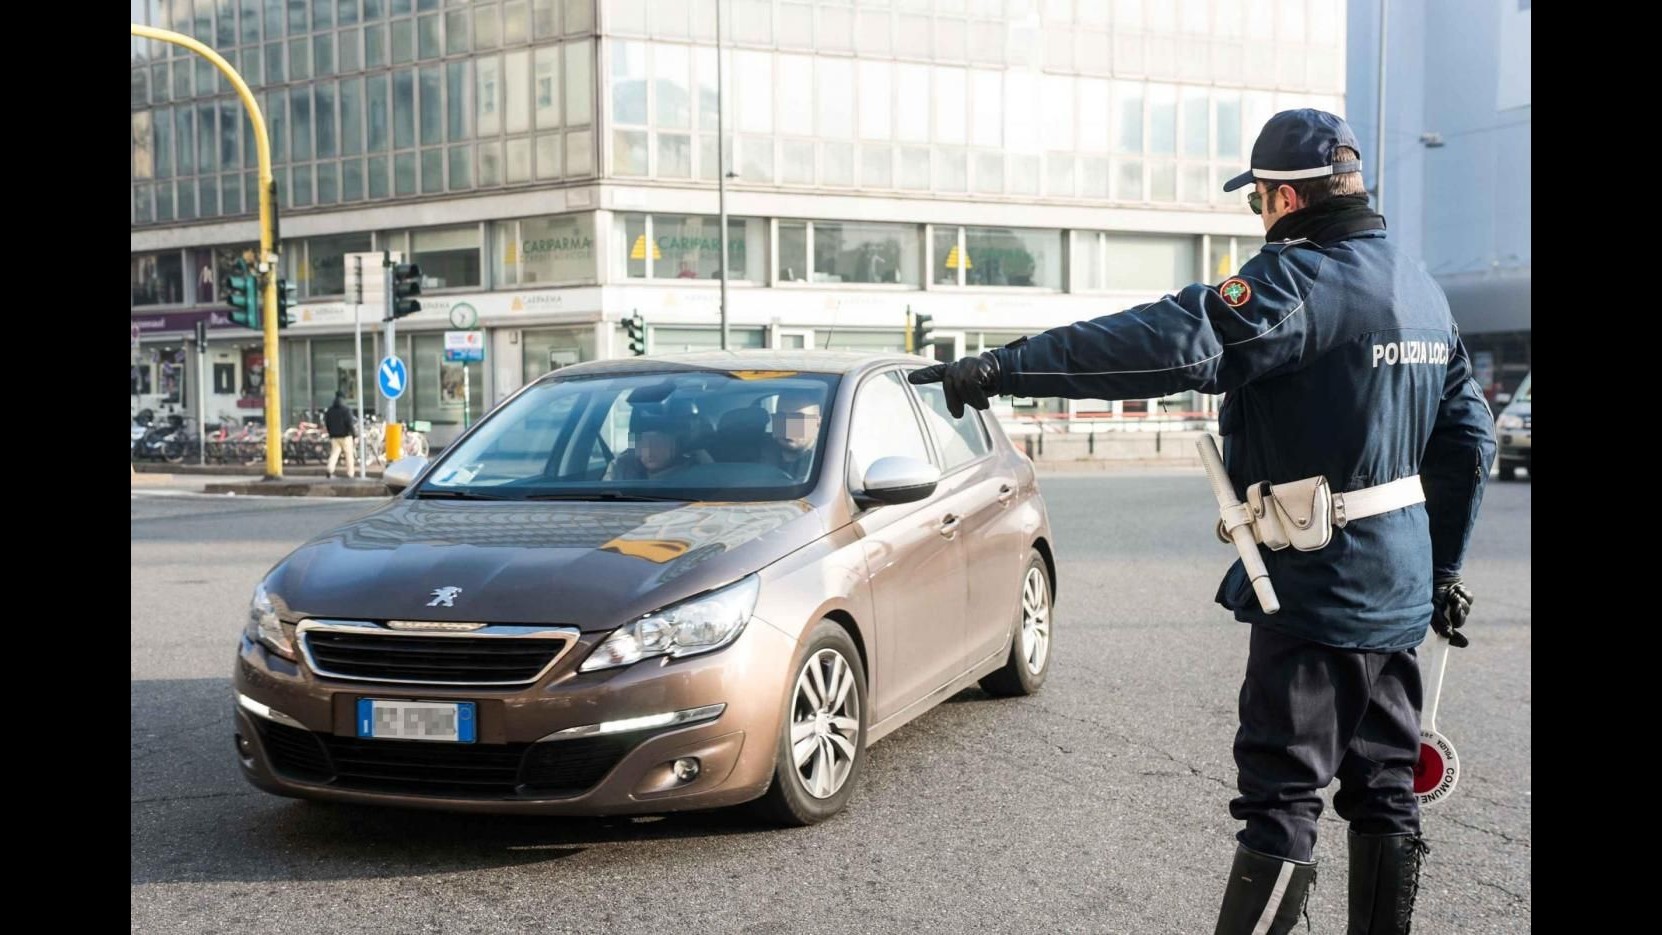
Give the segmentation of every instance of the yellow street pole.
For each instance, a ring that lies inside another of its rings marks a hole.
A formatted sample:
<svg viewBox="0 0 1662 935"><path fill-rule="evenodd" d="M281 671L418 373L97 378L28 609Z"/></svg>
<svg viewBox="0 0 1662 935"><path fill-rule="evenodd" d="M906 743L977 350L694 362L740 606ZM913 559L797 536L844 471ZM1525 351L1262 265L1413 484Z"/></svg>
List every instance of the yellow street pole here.
<svg viewBox="0 0 1662 935"><path fill-rule="evenodd" d="M215 51L192 37L168 30L131 23L131 34L183 46L207 59L232 83L246 108L253 127L258 160L260 237L259 271L263 278L266 445L266 478L279 480L282 476L283 454L281 440L281 399L278 348L277 298L278 256L273 219L275 206L272 202L274 191L268 133L263 116L251 91L239 74Z"/></svg>
<svg viewBox="0 0 1662 935"><path fill-rule="evenodd" d="M403 457L402 444L402 423L394 421L386 423L384 427L384 439L385 445L384 464L390 465L395 461Z"/></svg>

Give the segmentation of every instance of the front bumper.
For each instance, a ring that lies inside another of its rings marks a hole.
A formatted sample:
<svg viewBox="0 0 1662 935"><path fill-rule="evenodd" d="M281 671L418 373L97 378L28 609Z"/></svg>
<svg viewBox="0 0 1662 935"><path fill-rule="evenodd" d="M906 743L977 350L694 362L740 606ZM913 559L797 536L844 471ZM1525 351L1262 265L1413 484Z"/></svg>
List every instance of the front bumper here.
<svg viewBox="0 0 1662 935"><path fill-rule="evenodd" d="M1499 456L1508 460L1518 460L1530 458L1531 450L1531 429L1525 429L1502 431L1499 438Z"/></svg>
<svg viewBox="0 0 1662 935"><path fill-rule="evenodd" d="M649 660L619 669L580 674L576 668L606 632L586 634L535 685L514 689L409 686L318 677L303 663L293 663L244 638L240 645L233 681L238 760L247 781L266 791L296 797L458 811L516 814L605 815L720 807L753 799L765 791L771 778L795 644L776 629L754 617L739 638L724 650L678 660ZM359 739L354 716L359 698L475 702L478 742L467 744ZM561 730L724 703L719 718L685 725L545 739ZM688 756L700 760L698 776L678 780L670 764Z"/></svg>

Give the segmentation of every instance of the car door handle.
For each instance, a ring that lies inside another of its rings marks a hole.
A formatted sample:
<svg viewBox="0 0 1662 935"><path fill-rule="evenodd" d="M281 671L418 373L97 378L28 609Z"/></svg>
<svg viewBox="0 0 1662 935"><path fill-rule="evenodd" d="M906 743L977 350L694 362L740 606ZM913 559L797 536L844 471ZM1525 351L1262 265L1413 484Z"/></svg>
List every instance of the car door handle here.
<svg viewBox="0 0 1662 935"><path fill-rule="evenodd" d="M1009 484L1002 484L999 489L997 498L1001 505L1008 505L1013 498L1016 490Z"/></svg>
<svg viewBox="0 0 1662 935"><path fill-rule="evenodd" d="M936 530L944 537L950 539L955 535L961 520L961 518L954 514L948 514L941 521Z"/></svg>

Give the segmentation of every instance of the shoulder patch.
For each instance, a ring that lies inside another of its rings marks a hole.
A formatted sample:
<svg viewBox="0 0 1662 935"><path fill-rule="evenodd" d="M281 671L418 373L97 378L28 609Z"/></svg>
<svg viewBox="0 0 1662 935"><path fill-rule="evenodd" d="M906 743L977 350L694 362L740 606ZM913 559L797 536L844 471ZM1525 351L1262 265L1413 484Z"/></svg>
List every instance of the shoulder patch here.
<svg viewBox="0 0 1662 935"><path fill-rule="evenodd" d="M1250 300L1252 292L1249 284L1237 276L1224 281L1218 287L1218 291L1225 303L1232 307L1240 307Z"/></svg>

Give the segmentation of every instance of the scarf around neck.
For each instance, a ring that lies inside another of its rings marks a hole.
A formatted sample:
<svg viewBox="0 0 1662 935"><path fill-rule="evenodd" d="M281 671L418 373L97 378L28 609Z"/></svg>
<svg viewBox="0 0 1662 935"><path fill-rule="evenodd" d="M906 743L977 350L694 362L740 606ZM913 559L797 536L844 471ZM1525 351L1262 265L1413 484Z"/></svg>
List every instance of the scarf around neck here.
<svg viewBox="0 0 1662 935"><path fill-rule="evenodd" d="M1385 218L1370 208L1367 194L1334 196L1315 206L1303 208L1277 221L1265 234L1266 242L1305 239L1324 246L1363 231L1386 229Z"/></svg>

